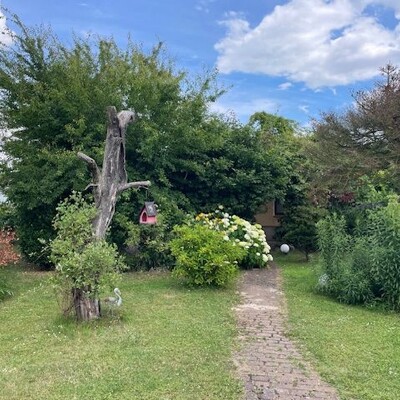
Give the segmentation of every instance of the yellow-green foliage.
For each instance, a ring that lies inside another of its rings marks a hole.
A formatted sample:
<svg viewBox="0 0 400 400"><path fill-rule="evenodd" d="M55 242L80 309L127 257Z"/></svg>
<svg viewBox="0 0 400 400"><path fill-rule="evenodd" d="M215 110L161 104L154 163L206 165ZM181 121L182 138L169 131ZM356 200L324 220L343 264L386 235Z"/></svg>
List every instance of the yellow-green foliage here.
<svg viewBox="0 0 400 400"><path fill-rule="evenodd" d="M238 270L237 264L245 255L245 250L239 246L235 246L232 242L224 240L224 233L211 230L205 226L199 225L190 226L189 225L179 226L174 229L176 236L171 242L171 249L172 253L176 259L176 266L173 272L175 276L186 278L188 283L199 286L208 285L223 286L230 282L235 276Z"/></svg>

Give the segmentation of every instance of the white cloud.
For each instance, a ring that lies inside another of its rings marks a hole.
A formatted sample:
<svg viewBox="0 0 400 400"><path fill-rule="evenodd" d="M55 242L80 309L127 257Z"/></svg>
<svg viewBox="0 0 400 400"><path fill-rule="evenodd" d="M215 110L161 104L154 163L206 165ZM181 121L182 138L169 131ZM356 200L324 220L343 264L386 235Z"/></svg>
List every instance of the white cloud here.
<svg viewBox="0 0 400 400"><path fill-rule="evenodd" d="M309 113L309 106L307 105L301 105L297 108L303 112L307 114Z"/></svg>
<svg viewBox="0 0 400 400"><path fill-rule="evenodd" d="M219 53L217 65L221 73L230 73L234 71L265 74L273 76L283 76L293 82L303 82L312 89L327 86L345 85L353 82L372 78L378 74L378 69L389 61L400 65L400 23L393 31L385 27L372 16L366 15L365 10L368 5L380 5L392 8L400 20L400 2L396 0L291 0L284 5L275 7L272 13L265 16L259 24L253 28L244 17L234 14L222 22L228 29L227 35L214 46Z"/></svg>
<svg viewBox="0 0 400 400"><path fill-rule="evenodd" d="M0 43L7 46L12 44L12 31L7 27L5 15L0 11Z"/></svg>
<svg viewBox="0 0 400 400"><path fill-rule="evenodd" d="M199 0L195 6L195 9L198 11L208 13L210 12L210 8L208 7L216 0Z"/></svg>
<svg viewBox="0 0 400 400"><path fill-rule="evenodd" d="M285 82L283 83L279 85L278 84L278 89L281 90L286 90L293 86L294 85L290 82Z"/></svg>

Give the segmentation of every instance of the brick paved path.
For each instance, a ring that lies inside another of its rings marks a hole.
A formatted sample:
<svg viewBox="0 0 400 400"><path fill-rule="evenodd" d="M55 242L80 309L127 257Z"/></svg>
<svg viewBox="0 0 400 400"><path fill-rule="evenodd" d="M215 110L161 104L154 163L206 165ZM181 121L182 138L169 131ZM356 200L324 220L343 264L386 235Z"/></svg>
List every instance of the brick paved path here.
<svg viewBox="0 0 400 400"><path fill-rule="evenodd" d="M268 269L257 269L245 272L240 285L242 301L236 310L237 318L240 329L240 351L237 355L236 360L239 372L245 383L245 400L275 400L322 399L329 400L338 399L335 390L325 383L321 379L303 359L292 342L285 335L286 311L285 299L281 290L280 270L274 266Z"/></svg>

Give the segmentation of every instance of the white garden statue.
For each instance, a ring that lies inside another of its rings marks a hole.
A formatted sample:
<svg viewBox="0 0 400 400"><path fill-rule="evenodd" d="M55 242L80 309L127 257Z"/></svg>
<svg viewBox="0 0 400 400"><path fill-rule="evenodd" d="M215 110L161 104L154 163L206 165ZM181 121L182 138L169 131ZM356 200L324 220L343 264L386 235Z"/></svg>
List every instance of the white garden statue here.
<svg viewBox="0 0 400 400"><path fill-rule="evenodd" d="M108 297L103 300L111 306L118 307L122 305L122 299L120 290L117 288L114 289L114 295L115 293L116 297Z"/></svg>

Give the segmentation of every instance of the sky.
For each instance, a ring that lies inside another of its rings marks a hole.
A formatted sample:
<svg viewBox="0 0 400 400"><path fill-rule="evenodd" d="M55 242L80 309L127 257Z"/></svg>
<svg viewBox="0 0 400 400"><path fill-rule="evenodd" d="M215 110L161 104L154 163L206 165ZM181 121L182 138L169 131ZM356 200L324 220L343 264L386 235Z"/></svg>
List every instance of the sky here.
<svg viewBox="0 0 400 400"><path fill-rule="evenodd" d="M196 74L216 68L218 72L218 82L228 89L226 94L211 106L213 111L232 113L245 124L253 112L264 111L291 119L306 127L323 112L332 111L343 112L353 104L352 93L358 90L368 90L379 77L379 68L389 63L400 66L400 0L157 0L62 0L2 0L2 5L18 15L26 25L49 24L63 42L71 43L72 34L84 36L91 33L114 38L122 47L126 44L128 35L147 50L160 41L165 43L169 54L175 61L177 68ZM0 32L6 22L3 17L0 21ZM10 42L6 35L1 35L4 43Z"/></svg>

